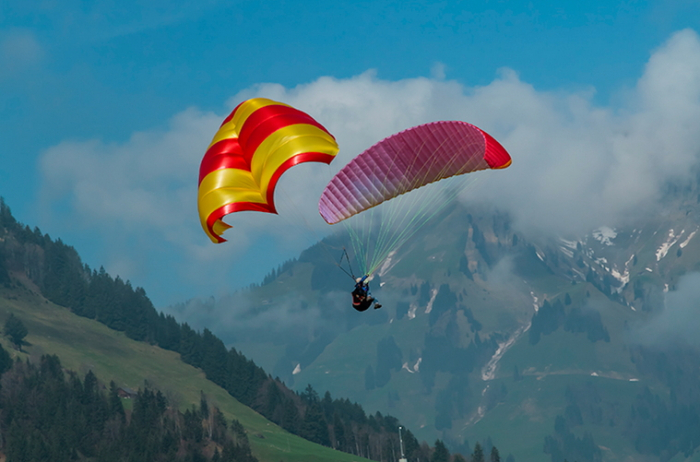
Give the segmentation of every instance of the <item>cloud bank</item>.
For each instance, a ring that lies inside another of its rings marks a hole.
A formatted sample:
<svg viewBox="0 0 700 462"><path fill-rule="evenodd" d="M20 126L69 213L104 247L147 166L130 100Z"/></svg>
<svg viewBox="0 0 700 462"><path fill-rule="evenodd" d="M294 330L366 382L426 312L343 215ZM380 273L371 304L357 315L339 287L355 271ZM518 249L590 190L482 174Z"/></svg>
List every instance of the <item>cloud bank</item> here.
<svg viewBox="0 0 700 462"><path fill-rule="evenodd" d="M680 278L675 290L668 292L665 296L665 305L663 311L655 315L646 323L632 332L635 341L645 345L657 346L677 346L699 348L700 344L700 317L698 317L698 302L700 298L700 273L695 272L687 274Z"/></svg>
<svg viewBox="0 0 700 462"><path fill-rule="evenodd" d="M700 39L693 30L682 30L653 52L636 86L622 92L615 106L601 107L592 103L593 89L577 91L540 91L519 79L516 71L505 69L488 85L473 88L445 78L443 66L436 65L432 77L388 81L379 79L372 70L346 80L327 77L289 89L274 83L260 84L234 95L227 104L229 110L247 97L262 96L283 101L311 114L335 135L342 149L332 166L306 164L295 167L281 178L276 199L283 216L244 212L227 220L235 226L224 235L231 242L214 247L199 228L196 207L196 182L199 160L225 113L215 114L189 109L173 116L166 129L134 134L124 142L70 140L45 150L39 164L44 183L39 206L62 223L73 223L110 243L107 269L128 278L140 273L146 282L158 279L158 269L145 270L139 261L157 258L156 250L176 257L181 270L171 282L187 287L192 296L216 293L233 279L247 283L254 282L284 259L280 255L292 256L331 230L316 213L318 196L330 177L353 157L382 138L408 127L436 120L463 120L481 127L501 142L514 158L509 170L483 173L483 181L462 198L466 201L486 201L513 215L518 231L530 235L544 232L581 234L601 225L611 226L641 209L652 212L665 182L686 178L700 155Z"/></svg>

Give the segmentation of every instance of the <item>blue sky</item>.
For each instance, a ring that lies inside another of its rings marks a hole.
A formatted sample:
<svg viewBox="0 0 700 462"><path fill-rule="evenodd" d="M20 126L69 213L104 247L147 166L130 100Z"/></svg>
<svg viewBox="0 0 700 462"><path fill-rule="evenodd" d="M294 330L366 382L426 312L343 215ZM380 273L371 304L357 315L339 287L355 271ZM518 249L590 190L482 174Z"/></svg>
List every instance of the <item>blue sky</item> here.
<svg viewBox="0 0 700 462"><path fill-rule="evenodd" d="M18 219L75 246L86 262L143 286L159 307L195 296L217 295L254 282L328 231L314 221L314 200L332 172L381 137L424 121L454 118L474 123L493 133L510 150L515 160L507 181L521 187L516 200L506 187L498 205L515 210L522 228L537 231L537 224L572 223L572 232L610 220L658 193L654 186L697 160L698 82L700 3L696 1L563 2L463 1L442 2L198 1L8 1L0 3L0 192ZM308 111L337 135L342 147L335 167L309 166L279 184L295 190L290 200L313 206L297 213L304 218L299 237L279 234L277 218L296 225L294 217L259 217L247 213L227 235L231 242L214 247L199 229L195 205L198 162L218 123L242 99L257 95L277 98ZM593 200L613 205L603 210L580 203L590 214L566 215L580 197L594 192ZM531 221L527 205L536 202L548 215ZM648 140L650 127L668 127L667 135ZM563 174L578 175L579 181L553 181ZM659 157L658 150L674 152L673 158ZM611 157L617 161L606 171L603 162ZM601 153L599 163L590 161L591 152ZM528 187L540 175L538 189ZM653 145L657 152L639 153Z"/></svg>

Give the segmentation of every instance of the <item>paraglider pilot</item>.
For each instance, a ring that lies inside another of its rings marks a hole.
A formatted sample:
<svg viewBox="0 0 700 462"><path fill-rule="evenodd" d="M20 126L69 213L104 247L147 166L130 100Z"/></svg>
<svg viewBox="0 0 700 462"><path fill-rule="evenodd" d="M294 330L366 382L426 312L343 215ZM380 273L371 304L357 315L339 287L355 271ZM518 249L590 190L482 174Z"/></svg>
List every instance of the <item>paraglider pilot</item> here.
<svg viewBox="0 0 700 462"><path fill-rule="evenodd" d="M382 305L378 303L369 291L369 283L367 280L370 275L365 275L362 277L356 279L355 287L352 293L352 300L353 308L361 312L367 310L374 302L374 309L379 309Z"/></svg>

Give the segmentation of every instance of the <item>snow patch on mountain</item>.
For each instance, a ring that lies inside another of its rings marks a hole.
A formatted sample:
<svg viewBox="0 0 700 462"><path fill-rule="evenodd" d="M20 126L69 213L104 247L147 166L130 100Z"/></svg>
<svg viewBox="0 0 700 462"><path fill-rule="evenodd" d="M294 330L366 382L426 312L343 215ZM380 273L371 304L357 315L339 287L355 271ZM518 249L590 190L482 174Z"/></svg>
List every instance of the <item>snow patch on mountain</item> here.
<svg viewBox="0 0 700 462"><path fill-rule="evenodd" d="M522 326L506 341L498 344L498 347L495 353L482 370L482 381L488 381L494 379L498 363L503 356L515 342L530 326L529 323L528 325Z"/></svg>
<svg viewBox="0 0 700 462"><path fill-rule="evenodd" d="M535 312L539 311L538 298L532 291L530 293L533 299L533 304Z"/></svg>
<svg viewBox="0 0 700 462"><path fill-rule="evenodd" d="M567 247L572 250L576 250L578 246L578 241L571 241L561 238L559 238L559 241L566 247Z"/></svg>
<svg viewBox="0 0 700 462"><path fill-rule="evenodd" d="M666 256L671 247L677 243L685 232L683 229L678 235L675 235L674 230L670 228L667 238L657 250L656 253L656 257L657 261L659 261Z"/></svg>
<svg viewBox="0 0 700 462"><path fill-rule="evenodd" d="M617 232L612 228L606 226L602 226L592 232L592 236L602 244L608 246L612 246L613 244L612 240L617 237Z"/></svg>
<svg viewBox="0 0 700 462"><path fill-rule="evenodd" d="M401 260L394 261L393 258L397 251L398 250L392 250L388 255L386 259L378 271L378 276L382 277Z"/></svg>
<svg viewBox="0 0 700 462"><path fill-rule="evenodd" d="M422 358L418 358L416 362L413 367L409 366L408 362L407 362L402 365L402 369L404 369L410 373L415 373L419 372L419 368L421 361L422 363Z"/></svg>
<svg viewBox="0 0 700 462"><path fill-rule="evenodd" d="M413 319L416 317L416 313L418 306L417 304L413 303L411 303L407 315L409 319Z"/></svg>
<svg viewBox="0 0 700 462"><path fill-rule="evenodd" d="M634 260L635 254L632 254L629 259L625 262L624 266L624 270L621 272L614 268L610 270L610 274L619 281L621 282L621 286L616 289L616 293L621 293L625 286L629 283L630 277L629 266L632 262Z"/></svg>
<svg viewBox="0 0 700 462"><path fill-rule="evenodd" d="M433 305L435 299L438 292L438 290L436 289L431 289L431 297L429 301L428 302L425 313L428 314L431 312Z"/></svg>
<svg viewBox="0 0 700 462"><path fill-rule="evenodd" d="M570 258L573 258L574 252L578 246L578 241L571 241L561 238L558 240L561 244L559 247L560 251Z"/></svg>
<svg viewBox="0 0 700 462"><path fill-rule="evenodd" d="M681 249L686 247L690 241L695 235L697 232L697 230L696 230L689 234L689 235L686 239L686 240L681 243L680 246Z"/></svg>

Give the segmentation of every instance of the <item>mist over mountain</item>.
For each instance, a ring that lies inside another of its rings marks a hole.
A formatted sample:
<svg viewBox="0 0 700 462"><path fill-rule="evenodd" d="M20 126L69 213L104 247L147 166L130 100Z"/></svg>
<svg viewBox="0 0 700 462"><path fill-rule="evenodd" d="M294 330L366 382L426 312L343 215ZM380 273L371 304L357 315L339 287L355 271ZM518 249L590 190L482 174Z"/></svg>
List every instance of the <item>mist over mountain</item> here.
<svg viewBox="0 0 700 462"><path fill-rule="evenodd" d="M644 456L651 460L683 460L695 457L700 441L693 435L700 427L693 413L700 408L700 389L696 364L700 357L696 311L700 278L700 245L698 240L700 197L697 179L664 183L656 206L580 234L522 232L510 214L485 205L454 203L397 251L370 284L384 307L359 314L350 307L351 279L335 265L349 239L341 231L272 270L262 283L226 297L189 301L171 309L194 326L210 326L227 343L235 346L291 386L301 390L308 384L346 396L370 407L391 413L416 429L420 438L443 438L453 448L488 439L501 446L506 442L517 460L625 460Z"/></svg>

